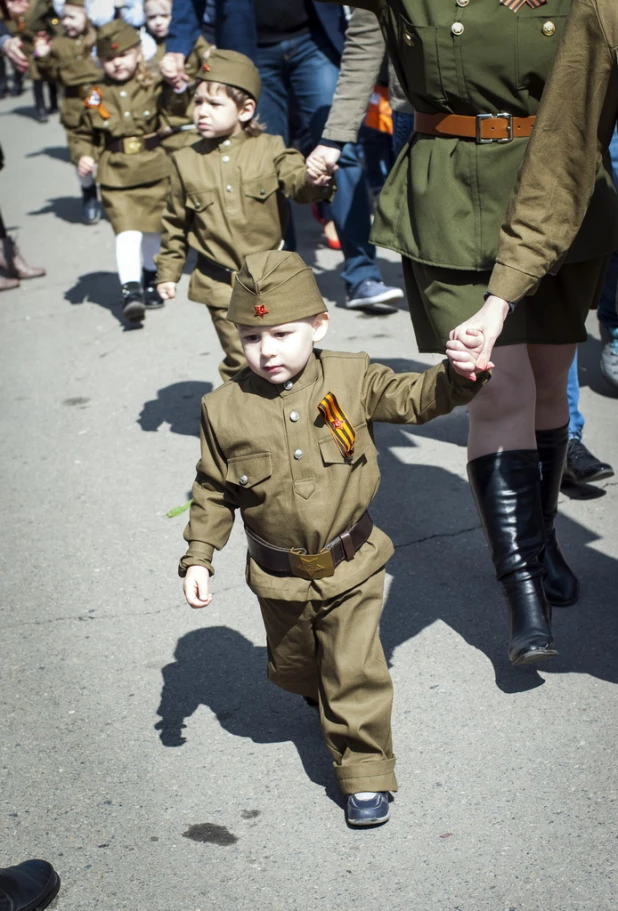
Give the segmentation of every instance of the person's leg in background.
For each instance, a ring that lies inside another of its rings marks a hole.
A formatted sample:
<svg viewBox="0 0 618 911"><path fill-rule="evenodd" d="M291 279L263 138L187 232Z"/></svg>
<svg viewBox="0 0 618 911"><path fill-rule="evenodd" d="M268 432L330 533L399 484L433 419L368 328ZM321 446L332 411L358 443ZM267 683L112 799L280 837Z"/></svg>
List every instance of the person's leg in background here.
<svg viewBox="0 0 618 911"><path fill-rule="evenodd" d="M569 372L567 386L567 394L569 410L568 444L566 460L563 476L563 484L568 489L569 484L587 483L613 476L614 472L610 464L601 461L589 451L582 441L582 437L585 420L579 408L580 390L578 372L578 355L577 348Z"/></svg>
<svg viewBox="0 0 618 911"><path fill-rule="evenodd" d="M611 258L602 294L599 302L597 314L600 328L602 347L600 366L602 374L611 385L618 388L618 315L617 311L618 277L618 254L616 251ZM618 131L615 130L609 148L614 174L614 181L618 188Z"/></svg>

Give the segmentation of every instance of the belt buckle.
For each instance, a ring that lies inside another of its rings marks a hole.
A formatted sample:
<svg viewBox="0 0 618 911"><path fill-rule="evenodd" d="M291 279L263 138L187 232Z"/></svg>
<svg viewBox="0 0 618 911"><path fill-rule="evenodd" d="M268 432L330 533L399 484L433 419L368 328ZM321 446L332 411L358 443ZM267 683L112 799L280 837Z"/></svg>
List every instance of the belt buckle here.
<svg viewBox="0 0 618 911"><path fill-rule="evenodd" d="M506 112L502 112L495 114L480 114L476 115L476 144L486 144L495 142L500 143L507 143L513 140L513 115ZM503 139L496 139L490 138L486 139L482 138L481 130L482 126L481 121L488 119L503 119L507 121L507 137Z"/></svg>
<svg viewBox="0 0 618 911"><path fill-rule="evenodd" d="M144 150L144 141L142 137L125 137L123 140L123 149L124 153L129 155L136 154Z"/></svg>
<svg viewBox="0 0 618 911"><path fill-rule="evenodd" d="M300 548L294 548L289 551L290 568L293 575L311 581L334 575L335 569L332 552L330 549L325 549L317 554L310 554L304 553Z"/></svg>

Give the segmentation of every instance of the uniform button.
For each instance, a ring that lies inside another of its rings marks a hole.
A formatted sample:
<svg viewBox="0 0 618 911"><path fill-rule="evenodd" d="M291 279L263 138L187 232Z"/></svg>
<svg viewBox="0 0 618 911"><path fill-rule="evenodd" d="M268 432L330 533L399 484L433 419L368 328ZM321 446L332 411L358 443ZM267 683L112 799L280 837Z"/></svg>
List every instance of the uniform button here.
<svg viewBox="0 0 618 911"><path fill-rule="evenodd" d="M464 25L460 22L454 22L451 28L451 31L454 36L460 36L464 31Z"/></svg>
<svg viewBox="0 0 618 911"><path fill-rule="evenodd" d="M556 27L554 23L550 21L548 21L543 24L542 28L542 32L545 36L550 37L554 35L556 31Z"/></svg>
<svg viewBox="0 0 618 911"><path fill-rule="evenodd" d="M225 147L229 147L231 145L231 141L230 140L226 140L221 144Z"/></svg>
<svg viewBox="0 0 618 911"><path fill-rule="evenodd" d="M469 4L470 0L456 0L456 4L460 7L465 7Z"/></svg>
<svg viewBox="0 0 618 911"><path fill-rule="evenodd" d="M228 162L230 161L230 156L226 155L222 156L222 161L227 163Z"/></svg>
<svg viewBox="0 0 618 911"><path fill-rule="evenodd" d="M76 55L76 59L78 60L82 60L82 55L80 54L81 55Z"/></svg>
<svg viewBox="0 0 618 911"><path fill-rule="evenodd" d="M292 389L293 385L292 381L290 379L283 384L283 386L285 390L289 390Z"/></svg>
<svg viewBox="0 0 618 911"><path fill-rule="evenodd" d="M150 116L150 110L149 112L148 110L144 112L144 116L146 117Z"/></svg>
<svg viewBox="0 0 618 911"><path fill-rule="evenodd" d="M414 42L412 37L409 33L405 32L404 33L403 35L404 41L407 45L412 46Z"/></svg>
<svg viewBox="0 0 618 911"><path fill-rule="evenodd" d="M294 459L299 460L303 457L303 452L301 449L297 449L294 453Z"/></svg>
<svg viewBox="0 0 618 911"><path fill-rule="evenodd" d="M249 480L247 475L241 475L239 479L239 484L243 486L244 486L248 483L248 479Z"/></svg>
<svg viewBox="0 0 618 911"><path fill-rule="evenodd" d="M289 416L291 421L293 422L297 422L298 421L300 416L299 416L298 412L294 411L292 411Z"/></svg>
<svg viewBox="0 0 618 911"><path fill-rule="evenodd" d="M119 96L123 98L127 96L127 92L125 90L121 90L119 94L121 95Z"/></svg>
<svg viewBox="0 0 618 911"><path fill-rule="evenodd" d="M228 193L232 192L233 189L232 185L228 185L226 186L226 190Z"/></svg>
<svg viewBox="0 0 618 911"><path fill-rule="evenodd" d="M124 117L129 117L131 116L129 111L125 111L124 113Z"/></svg>

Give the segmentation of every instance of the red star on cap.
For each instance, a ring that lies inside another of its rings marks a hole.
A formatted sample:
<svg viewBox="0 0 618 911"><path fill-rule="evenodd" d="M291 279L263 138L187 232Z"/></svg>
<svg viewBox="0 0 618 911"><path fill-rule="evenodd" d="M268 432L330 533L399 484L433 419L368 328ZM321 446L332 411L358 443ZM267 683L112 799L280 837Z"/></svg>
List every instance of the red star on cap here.
<svg viewBox="0 0 618 911"><path fill-rule="evenodd" d="M343 421L339 419L336 419L331 422L332 427L336 429L340 429L343 425Z"/></svg>
<svg viewBox="0 0 618 911"><path fill-rule="evenodd" d="M111 46L112 49L118 49L119 45L118 43L112 43Z"/></svg>
<svg viewBox="0 0 618 911"><path fill-rule="evenodd" d="M260 316L258 317L263 318L265 315L269 313L268 309L263 305L261 304L259 305L255 305L255 316Z"/></svg>
<svg viewBox="0 0 618 911"><path fill-rule="evenodd" d="M202 67L202 70L205 72L209 72L211 69L210 65L206 63L204 63Z"/></svg>

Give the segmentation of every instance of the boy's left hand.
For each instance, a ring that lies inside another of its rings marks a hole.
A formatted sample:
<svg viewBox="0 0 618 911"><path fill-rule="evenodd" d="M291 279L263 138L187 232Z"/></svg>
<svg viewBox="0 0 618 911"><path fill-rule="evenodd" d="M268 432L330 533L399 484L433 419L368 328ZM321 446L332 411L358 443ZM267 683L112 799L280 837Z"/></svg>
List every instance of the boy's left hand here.
<svg viewBox="0 0 618 911"><path fill-rule="evenodd" d="M453 370L460 375L473 381L477 379L476 367L477 361L483 349L484 338L483 333L475 329L467 329L465 333L465 342L458 339L450 339L446 345L446 353ZM491 369L495 366L491 362L487 365L487 369Z"/></svg>
<svg viewBox="0 0 618 911"><path fill-rule="evenodd" d="M330 185L332 174L338 169L337 166L329 163L325 159L316 157L307 161L307 183L313 186L320 187L326 187Z"/></svg>

